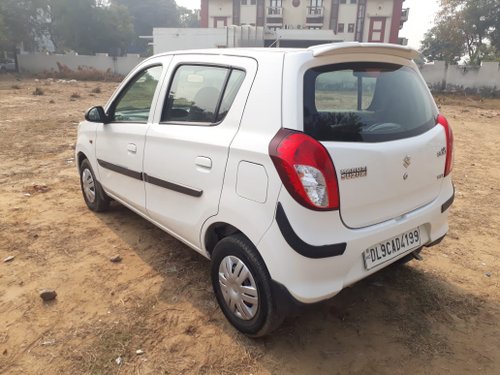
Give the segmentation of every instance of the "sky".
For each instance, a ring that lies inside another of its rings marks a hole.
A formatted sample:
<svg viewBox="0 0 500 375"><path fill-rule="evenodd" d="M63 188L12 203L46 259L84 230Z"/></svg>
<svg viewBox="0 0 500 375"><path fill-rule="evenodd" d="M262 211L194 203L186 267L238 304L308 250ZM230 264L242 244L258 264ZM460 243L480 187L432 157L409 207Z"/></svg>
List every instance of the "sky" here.
<svg viewBox="0 0 500 375"><path fill-rule="evenodd" d="M439 0L406 0L403 4L403 8L410 8L409 19L405 24L403 28L400 32L400 37L405 37L409 39L409 45L418 49L425 33L433 24L434 17L439 7ZM191 9L199 9L200 5L200 0L176 0L178 5Z"/></svg>

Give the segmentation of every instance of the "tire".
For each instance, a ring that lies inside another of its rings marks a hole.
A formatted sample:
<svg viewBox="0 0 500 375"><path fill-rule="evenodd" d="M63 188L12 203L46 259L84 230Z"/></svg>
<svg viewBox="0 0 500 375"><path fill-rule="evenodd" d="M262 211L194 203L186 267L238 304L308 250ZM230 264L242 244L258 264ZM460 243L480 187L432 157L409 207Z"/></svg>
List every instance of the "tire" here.
<svg viewBox="0 0 500 375"><path fill-rule="evenodd" d="M90 210L97 212L102 212L107 210L109 206L110 199L103 190L96 178L90 163L87 159L84 159L80 166L80 183L83 196L86 204Z"/></svg>
<svg viewBox="0 0 500 375"><path fill-rule="evenodd" d="M260 337L268 334L278 327L282 322L284 317L278 310L276 301L273 297L270 277L264 262L251 242L243 234L236 234L227 237L218 242L213 251L211 265L211 276L213 289L220 307L226 317L233 326L241 332L251 337ZM244 286L245 292L241 290Z"/></svg>

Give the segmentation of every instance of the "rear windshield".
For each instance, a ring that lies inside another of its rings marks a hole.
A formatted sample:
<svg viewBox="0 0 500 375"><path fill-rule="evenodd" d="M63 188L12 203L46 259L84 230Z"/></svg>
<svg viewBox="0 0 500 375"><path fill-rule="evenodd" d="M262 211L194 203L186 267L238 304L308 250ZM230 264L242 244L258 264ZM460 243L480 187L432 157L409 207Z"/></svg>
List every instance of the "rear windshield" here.
<svg viewBox="0 0 500 375"><path fill-rule="evenodd" d="M345 63L318 67L308 70L304 77L304 132L321 141L372 142L382 142L415 136L423 133L435 126L436 110L431 97L423 81L415 71L408 67L392 64L370 63Z"/></svg>

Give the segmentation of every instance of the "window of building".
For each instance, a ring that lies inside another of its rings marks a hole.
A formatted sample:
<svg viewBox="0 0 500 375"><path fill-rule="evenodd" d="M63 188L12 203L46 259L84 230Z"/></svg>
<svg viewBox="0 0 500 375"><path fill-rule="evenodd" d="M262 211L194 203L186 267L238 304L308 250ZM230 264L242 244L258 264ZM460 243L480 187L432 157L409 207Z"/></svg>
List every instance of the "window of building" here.
<svg viewBox="0 0 500 375"><path fill-rule="evenodd" d="M350 33L354 33L354 28L355 24L353 23L349 23L348 26L348 32Z"/></svg>
<svg viewBox="0 0 500 375"><path fill-rule="evenodd" d="M344 25L343 23L339 23L338 26L338 30L337 28L338 33L344 33Z"/></svg>
<svg viewBox="0 0 500 375"><path fill-rule="evenodd" d="M357 2L357 0L350 0L351 5L352 4L356 4Z"/></svg>
<svg viewBox="0 0 500 375"><path fill-rule="evenodd" d="M250 4L252 5L256 5L256 0L250 0Z"/></svg>
<svg viewBox="0 0 500 375"><path fill-rule="evenodd" d="M323 7L323 0L310 0L310 7Z"/></svg>
<svg viewBox="0 0 500 375"><path fill-rule="evenodd" d="M319 26L309 26L308 29L311 30L320 30L323 28Z"/></svg>
<svg viewBox="0 0 500 375"><path fill-rule="evenodd" d="M340 0L340 4L346 4L346 0Z"/></svg>
<svg viewBox="0 0 500 375"><path fill-rule="evenodd" d="M241 0L241 4L243 5L247 5L247 0Z"/></svg>
<svg viewBox="0 0 500 375"><path fill-rule="evenodd" d="M282 0L270 0L270 7L273 8L282 7Z"/></svg>

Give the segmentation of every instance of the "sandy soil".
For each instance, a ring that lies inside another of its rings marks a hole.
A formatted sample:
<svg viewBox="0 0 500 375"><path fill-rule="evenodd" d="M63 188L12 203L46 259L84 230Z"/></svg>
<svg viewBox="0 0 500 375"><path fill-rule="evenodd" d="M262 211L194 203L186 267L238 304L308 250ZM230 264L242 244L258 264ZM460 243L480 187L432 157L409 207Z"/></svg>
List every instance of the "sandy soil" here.
<svg viewBox="0 0 500 375"><path fill-rule="evenodd" d="M332 300L309 308L300 316L289 318L277 332L265 339L251 340L237 333L226 321L216 303L209 284L208 261L117 203L109 213L96 215L85 207L80 191L73 153L77 124L83 117L83 110L94 104L104 104L116 84L91 82L61 83L3 77L0 83L0 372L11 374L147 374L181 374L202 373L225 374L353 374L379 373L402 374L500 374L500 100L480 100L466 97L438 98L442 111L453 124L456 140L454 179L458 197L451 211L449 235L439 247L423 250L424 261L387 269L345 290ZM59 296L51 303L43 303L38 294L42 288L55 288ZM118 253L123 259L121 263L111 263L109 258ZM6 256L16 256L10 263L1 262ZM45 95L32 95L37 86ZM124 361L120 366L115 361L119 356Z"/></svg>

